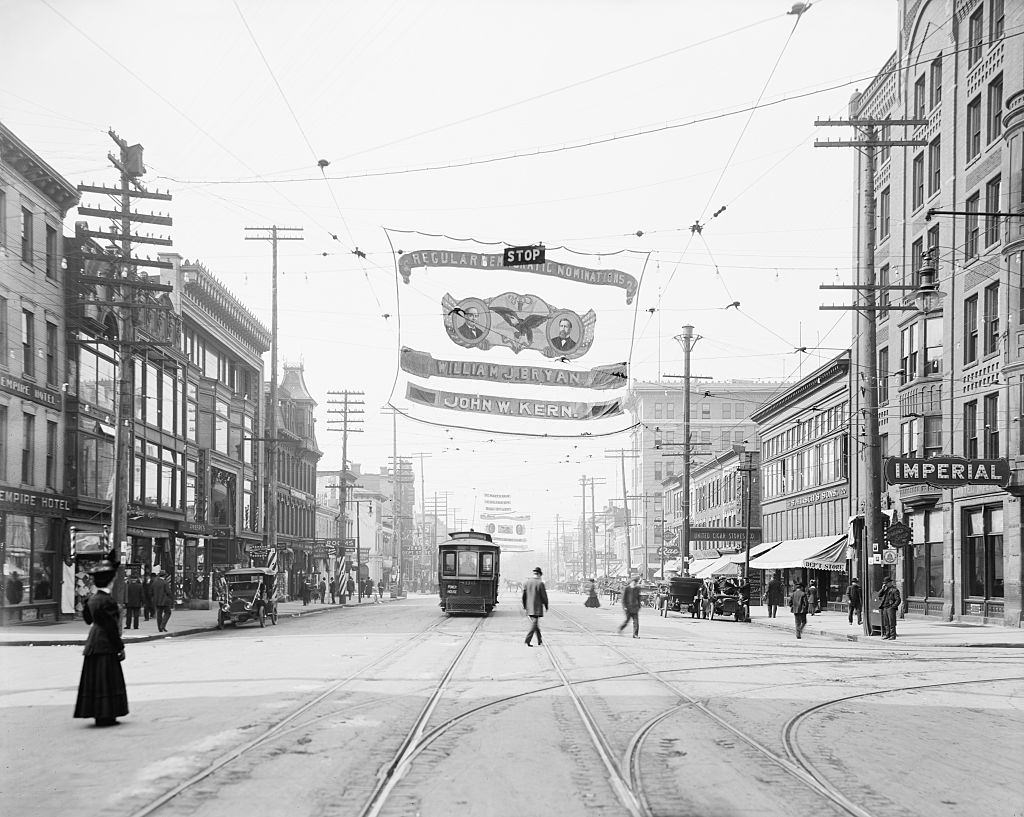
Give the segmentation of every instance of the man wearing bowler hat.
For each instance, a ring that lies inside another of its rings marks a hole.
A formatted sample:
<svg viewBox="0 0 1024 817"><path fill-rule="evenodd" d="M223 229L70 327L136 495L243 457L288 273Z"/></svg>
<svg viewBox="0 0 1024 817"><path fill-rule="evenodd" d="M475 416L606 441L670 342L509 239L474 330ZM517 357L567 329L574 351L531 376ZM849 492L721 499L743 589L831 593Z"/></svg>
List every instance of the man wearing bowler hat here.
<svg viewBox="0 0 1024 817"><path fill-rule="evenodd" d="M533 577L526 581L522 594L522 605L532 623L531 628L527 634L525 641L527 646L533 646L531 642L534 634L536 634L538 646L542 646L542 636L539 626L539 618L543 616L544 612L548 607L548 599L545 586L541 578L543 572L539 566L533 569Z"/></svg>
<svg viewBox="0 0 1024 817"><path fill-rule="evenodd" d="M896 640L896 626L898 609L902 601L900 591L887 574L882 580L882 586L877 595L881 617L882 640Z"/></svg>

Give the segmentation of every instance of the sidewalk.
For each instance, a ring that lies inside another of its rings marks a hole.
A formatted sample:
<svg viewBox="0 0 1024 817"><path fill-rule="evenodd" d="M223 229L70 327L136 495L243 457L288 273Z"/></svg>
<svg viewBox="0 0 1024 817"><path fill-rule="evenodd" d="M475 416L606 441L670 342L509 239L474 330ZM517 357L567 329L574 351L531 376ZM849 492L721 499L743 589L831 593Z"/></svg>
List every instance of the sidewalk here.
<svg viewBox="0 0 1024 817"><path fill-rule="evenodd" d="M804 636L821 636L835 640L875 643L891 647L895 645L907 646L1017 648L1024 649L1024 629L989 625L974 625L915 618L897 620L897 642L882 641L878 636L865 636L862 625L850 625L846 613L824 612L816 615L809 615L807 625L803 632ZM768 618L765 608L756 606L752 611L752 624L783 630L795 635L793 615L786 609L780 607L776 619ZM872 623L878 628L879 615L873 612Z"/></svg>
<svg viewBox="0 0 1024 817"><path fill-rule="evenodd" d="M80 618L53 624L16 625L0 629L0 646L41 646L84 645L89 628ZM217 629L217 607L208 610L174 609L168 624L166 633L157 632L155 618L145 622L140 616L139 628L124 631L123 641L128 644L195 634ZM360 606L354 599L350 599L346 605L319 604L311 603L305 607L301 601L279 602L279 626L291 618L340 612L348 607ZM373 600L365 596L361 606L373 605ZM258 622L252 621L240 626L259 628ZM396 601L385 596L383 603ZM266 624L267 628L274 628L269 619Z"/></svg>

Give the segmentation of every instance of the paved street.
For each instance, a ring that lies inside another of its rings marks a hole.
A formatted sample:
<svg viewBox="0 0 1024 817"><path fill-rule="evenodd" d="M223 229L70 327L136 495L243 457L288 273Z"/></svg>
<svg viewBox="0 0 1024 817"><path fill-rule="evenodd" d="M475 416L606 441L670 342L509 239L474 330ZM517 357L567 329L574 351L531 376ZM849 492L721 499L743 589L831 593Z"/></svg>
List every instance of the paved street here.
<svg viewBox="0 0 1024 817"><path fill-rule="evenodd" d="M277 627L246 627L128 645L125 667L132 713L118 727L101 729L71 716L81 658L78 646L3 648L4 770L7 781L29 780L41 767L55 770L44 785L8 787L4 810L11 814L142 815L511 815L551 809L562 815L804 814L905 815L1019 814L1024 792L1018 772L1024 752L1021 651L842 641L812 634L799 642L782 629L641 613L641 639L617 635L618 608L585 609L581 597L554 594L542 649L523 645L525 622L515 597L507 594L490 618L444 618L430 596L283 619Z"/></svg>

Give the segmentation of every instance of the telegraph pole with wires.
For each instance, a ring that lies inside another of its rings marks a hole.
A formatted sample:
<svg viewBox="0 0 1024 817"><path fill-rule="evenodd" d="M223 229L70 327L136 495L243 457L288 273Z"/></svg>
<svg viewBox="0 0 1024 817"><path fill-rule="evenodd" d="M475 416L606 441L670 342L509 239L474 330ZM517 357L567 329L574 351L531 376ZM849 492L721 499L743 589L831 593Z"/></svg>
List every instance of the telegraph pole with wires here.
<svg viewBox="0 0 1024 817"><path fill-rule="evenodd" d="M628 488L626 480L625 462L626 458L639 459L639 453L619 449L617 450L605 450L605 459L620 459L622 490L622 496L624 505L625 547L627 576L632 571L631 545L630 518L628 499Z"/></svg>
<svg viewBox="0 0 1024 817"><path fill-rule="evenodd" d="M245 227L245 231L259 234L244 237L247 240L271 241L272 249L272 304L270 393L269 400L267 442L267 466L266 511L268 559L277 557L269 555L275 553L277 548L277 485L278 473L277 450L278 435L277 420L278 401L277 396L278 318L278 242L303 240L302 236L288 234L302 232L303 228L272 226L270 227Z"/></svg>
<svg viewBox="0 0 1024 817"><path fill-rule="evenodd" d="M596 513L595 500L595 484L605 484L606 480L602 478L592 478L589 480L590 486L591 510L591 544L593 555L593 570L592 577L596 579L598 568L597 539Z"/></svg>
<svg viewBox="0 0 1024 817"><path fill-rule="evenodd" d="M131 359L135 348L169 346L177 344L176 338L137 339L135 309L169 311L171 306L158 303L152 298L139 298L143 292L156 293L173 291L173 286L160 283L138 273L138 267L173 269L171 262L136 258L132 254L132 243L171 245L170 239L133 234L131 229L133 222L171 226L172 218L159 214L142 214L131 211L132 198L171 201L171 194L148 191L138 180L147 172L143 163L143 145L130 145L115 132L109 129L108 134L118 148L118 154L108 153L108 159L121 175L118 188L80 184L79 192L106 195L119 199L118 210L81 206L77 209L80 215L109 219L111 224L109 232L89 230L79 233L87 237L106 239L117 249L113 252L97 254L82 253L82 262L90 261L105 264L111 275L78 275L77 283L88 284L95 295L95 286L106 286L110 294L110 299L86 299L84 292L74 306L92 305L114 307L119 321L115 448L114 486L111 509L111 533L108 545L119 563L127 557L128 504L134 431L132 405L133 399ZM79 340L84 345L95 341Z"/></svg>
<svg viewBox="0 0 1024 817"><path fill-rule="evenodd" d="M347 495L349 466L348 461L348 434L353 433L361 433L365 430L360 426L364 421L361 415L365 414L364 392L344 390L342 391L328 391L328 406L337 407L326 410L328 415L341 415L340 419L328 419L328 429L342 432L342 455L341 500L340 504L342 539L348 539L347 516ZM356 526L359 522L357 505ZM357 558L356 570L358 575L359 566Z"/></svg>
<svg viewBox="0 0 1024 817"><path fill-rule="evenodd" d="M420 534L420 556L419 561L420 571L430 573L434 565L434 557L436 552L434 548L428 548L426 520L426 504L424 460L433 456L430 452L414 452L409 456L420 458L420 480L421 490L420 515L421 519Z"/></svg>
<svg viewBox="0 0 1024 817"><path fill-rule="evenodd" d="M684 576L689 574L690 550L690 505L691 441L690 421L691 417L691 384L694 377L691 372L691 355L693 349L702 336L693 334L694 326L684 325L681 333L674 338L682 347L684 352L683 381L683 408L682 447L683 451L681 479L681 511L682 523L680 527L680 558ZM679 377L679 375L666 374L665 377ZM697 379L712 379L704 377Z"/></svg>
<svg viewBox="0 0 1024 817"><path fill-rule="evenodd" d="M864 527L858 561L859 574L865 600L863 606L863 630L866 635L874 634L868 597L881 578L881 568L871 565L873 549L883 542L881 502L881 449L878 412L878 356L876 326L876 313L888 310L917 310L916 306L876 303L876 292L892 290L916 290L916 286L881 285L877 284L874 258L875 240L875 150L879 147L922 147L928 144L926 140L880 138L879 129L895 126L919 127L929 124L927 119L894 119L853 118L846 120L817 120L815 126L853 127L859 135L856 140L815 141L815 147L854 147L862 156L864 215L861 232L862 240L857 284L851 285L821 285L821 289L838 289L855 290L858 294L858 302L852 306L820 306L822 310L854 311L860 314L863 331L855 333L859 341L859 392L861 396L864 445L862 452L864 467L860 472L859 491L864 511ZM861 97L856 93L850 103L851 113Z"/></svg>

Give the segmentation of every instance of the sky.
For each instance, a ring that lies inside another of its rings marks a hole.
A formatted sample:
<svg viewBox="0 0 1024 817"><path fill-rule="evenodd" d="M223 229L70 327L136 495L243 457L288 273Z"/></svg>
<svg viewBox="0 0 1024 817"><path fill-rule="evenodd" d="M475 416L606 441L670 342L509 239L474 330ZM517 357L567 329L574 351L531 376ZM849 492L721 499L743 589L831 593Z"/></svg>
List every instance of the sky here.
<svg viewBox="0 0 1024 817"><path fill-rule="evenodd" d="M280 244L279 358L304 365L307 385L319 403L317 433L325 468L341 467L341 438L328 423L329 391L365 392L365 432L350 436L349 459L375 473L392 453L392 417L384 412L396 370L398 286L386 228L513 244L545 244L596 254L628 249L648 254L633 340L632 377L643 380L681 372L682 349L672 338L685 323L695 326L694 373L725 379L792 380L851 343L846 313L819 311L819 304L843 302L842 293L818 291L821 283L849 283L852 269L854 155L850 149L815 149L813 140L851 136L843 128L814 128L815 119L846 117L850 94L865 87L896 48L897 0L818 0L802 15L787 14L792 4L773 0L361 0L201 0L156 3L138 0L0 0L0 120L72 183L111 183L109 128L145 149L148 188L171 191L174 251L201 262L268 326L271 322L270 244L245 240L245 227L300 226L303 240ZM440 429L402 417L397 421L398 453L424 463L426 495L444 492L462 520L482 511L483 492L511 492L522 511L532 513L539 548L556 515L578 515L579 478L598 477L597 506L622 493L617 464L604 452L629 445L628 435L558 441Z"/></svg>

